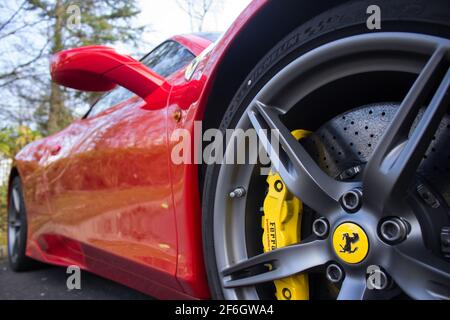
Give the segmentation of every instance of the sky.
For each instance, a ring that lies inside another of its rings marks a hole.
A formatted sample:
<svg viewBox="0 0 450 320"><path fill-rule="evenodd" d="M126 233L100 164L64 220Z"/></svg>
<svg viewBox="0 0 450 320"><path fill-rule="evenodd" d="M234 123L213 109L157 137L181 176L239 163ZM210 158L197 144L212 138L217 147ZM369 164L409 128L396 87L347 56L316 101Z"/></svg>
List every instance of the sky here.
<svg viewBox="0 0 450 320"><path fill-rule="evenodd" d="M156 45L173 35L186 33L190 33L190 24L188 16L177 4L176 0L139 0L142 11L139 20L141 24L149 24L153 31L146 34L144 38L151 44ZM218 0L218 4L213 12L210 13L205 20L204 31L225 31L231 24L247 6L252 0Z"/></svg>

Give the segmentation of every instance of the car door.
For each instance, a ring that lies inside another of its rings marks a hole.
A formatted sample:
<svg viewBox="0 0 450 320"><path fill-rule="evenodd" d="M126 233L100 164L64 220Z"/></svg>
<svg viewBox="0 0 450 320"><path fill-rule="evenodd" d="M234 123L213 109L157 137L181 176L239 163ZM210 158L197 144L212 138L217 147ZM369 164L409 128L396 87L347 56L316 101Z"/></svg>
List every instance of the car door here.
<svg viewBox="0 0 450 320"><path fill-rule="evenodd" d="M49 196L47 180L45 169L45 164L50 154L51 148L46 138L32 143L23 148L15 157L15 164L19 170L22 184L22 189L24 198L27 205L27 223L29 239L27 250L38 256L40 251L37 246L37 242L40 234L45 233L51 221L51 210L49 200Z"/></svg>
<svg viewBox="0 0 450 320"><path fill-rule="evenodd" d="M83 128L67 156L58 160L66 163L53 171L49 184L55 231L69 244L74 241L78 244L85 263L89 263L90 258L100 259L115 267L122 267L125 263L129 272L178 288L178 284L175 279L177 256L176 226L173 206L169 163L169 153L166 133L167 119L167 104L171 86L167 81L145 101L120 86L94 105L86 117L81 121ZM142 62L163 77L168 77L190 62L194 57L190 52L174 41L167 41L151 52ZM154 272L149 274L148 269L141 266L153 268ZM70 244L70 248L78 247Z"/></svg>

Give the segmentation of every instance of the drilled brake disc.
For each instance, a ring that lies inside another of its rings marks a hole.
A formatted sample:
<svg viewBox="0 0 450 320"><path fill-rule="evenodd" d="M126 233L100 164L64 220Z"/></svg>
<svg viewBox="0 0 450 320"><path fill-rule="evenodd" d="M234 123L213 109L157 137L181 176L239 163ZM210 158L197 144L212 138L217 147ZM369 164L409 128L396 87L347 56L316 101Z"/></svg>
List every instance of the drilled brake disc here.
<svg viewBox="0 0 450 320"><path fill-rule="evenodd" d="M305 147L325 172L336 178L350 178L344 174L349 168L356 168L360 172L380 140L398 109L399 105L392 103L367 105L350 111L332 119L322 126L313 134L301 141ZM450 118L448 113L443 119L420 165L418 172L420 178L425 180L446 202L450 207ZM415 124L421 117L423 112L419 112Z"/></svg>

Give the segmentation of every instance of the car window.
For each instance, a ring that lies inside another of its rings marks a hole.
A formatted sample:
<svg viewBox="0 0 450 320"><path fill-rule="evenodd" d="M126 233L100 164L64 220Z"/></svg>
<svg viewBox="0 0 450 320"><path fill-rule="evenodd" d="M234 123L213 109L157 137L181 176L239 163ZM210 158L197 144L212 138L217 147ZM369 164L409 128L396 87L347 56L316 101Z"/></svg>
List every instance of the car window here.
<svg viewBox="0 0 450 320"><path fill-rule="evenodd" d="M141 60L141 62L155 72L163 77L167 77L172 74L181 69L192 61L196 57L190 51L178 43L170 40L165 42L156 48L150 53Z"/></svg>
<svg viewBox="0 0 450 320"><path fill-rule="evenodd" d="M169 40L160 45L153 50L140 61L142 63L155 72L163 77L167 77L181 69L192 61L196 57L190 51L175 41ZM122 102L132 97L134 94L128 90L122 87L117 87L117 88L109 92L101 98L93 105L88 113L85 117L89 118L97 115L105 110Z"/></svg>
<svg viewBox="0 0 450 320"><path fill-rule="evenodd" d="M124 101L136 95L125 88L119 86L106 94L95 103L92 107L87 116L88 117L92 117L97 115L103 111Z"/></svg>

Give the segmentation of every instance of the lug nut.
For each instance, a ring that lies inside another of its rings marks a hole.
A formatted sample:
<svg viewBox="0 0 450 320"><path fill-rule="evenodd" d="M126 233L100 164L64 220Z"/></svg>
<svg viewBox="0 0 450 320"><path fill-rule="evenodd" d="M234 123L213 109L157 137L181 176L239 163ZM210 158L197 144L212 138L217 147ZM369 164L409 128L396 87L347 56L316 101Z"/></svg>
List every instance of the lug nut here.
<svg viewBox="0 0 450 320"><path fill-rule="evenodd" d="M352 189L354 190L347 191L341 198L341 204L344 209L345 210L350 213L354 213L354 212L358 211L361 206L362 202L362 193L360 189Z"/></svg>
<svg viewBox="0 0 450 320"><path fill-rule="evenodd" d="M406 222L401 219L397 217L393 217L383 222L380 227L380 233L383 240L389 243L397 243L402 241L406 239L409 229L409 227Z"/></svg>
<svg viewBox="0 0 450 320"><path fill-rule="evenodd" d="M327 220L325 218L321 217L321 218L316 219L313 223L312 227L313 233L317 236L321 238L326 237L329 231L329 228Z"/></svg>
<svg viewBox="0 0 450 320"><path fill-rule="evenodd" d="M246 191L243 187L239 187L235 189L229 194L230 198L240 198L244 196L246 192Z"/></svg>
<svg viewBox="0 0 450 320"><path fill-rule="evenodd" d="M326 275L327 279L333 283L337 283L341 281L343 277L343 272L342 270L338 265L334 264L330 264L326 269Z"/></svg>

